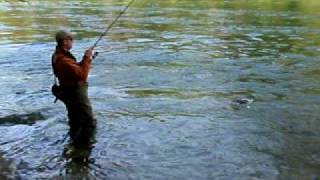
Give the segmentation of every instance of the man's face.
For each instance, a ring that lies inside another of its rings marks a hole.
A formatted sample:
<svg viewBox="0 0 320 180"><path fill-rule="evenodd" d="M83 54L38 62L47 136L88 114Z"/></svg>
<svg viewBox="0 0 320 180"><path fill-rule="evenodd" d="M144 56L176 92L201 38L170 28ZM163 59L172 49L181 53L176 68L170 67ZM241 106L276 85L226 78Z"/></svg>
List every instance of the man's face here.
<svg viewBox="0 0 320 180"><path fill-rule="evenodd" d="M72 48L73 44L73 39L70 37L69 37L63 40L64 49L65 48L69 50Z"/></svg>

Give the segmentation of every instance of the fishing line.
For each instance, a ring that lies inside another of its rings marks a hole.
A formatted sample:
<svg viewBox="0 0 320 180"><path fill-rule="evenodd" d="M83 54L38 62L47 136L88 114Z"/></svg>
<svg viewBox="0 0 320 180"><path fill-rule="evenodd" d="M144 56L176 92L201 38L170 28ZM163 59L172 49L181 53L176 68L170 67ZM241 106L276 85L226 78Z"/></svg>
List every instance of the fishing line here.
<svg viewBox="0 0 320 180"><path fill-rule="evenodd" d="M96 47L101 39L105 36L112 27L118 20L127 10L131 5L134 1L135 0L131 0L128 4L119 14L113 21L106 29L98 38L94 44L93 47Z"/></svg>

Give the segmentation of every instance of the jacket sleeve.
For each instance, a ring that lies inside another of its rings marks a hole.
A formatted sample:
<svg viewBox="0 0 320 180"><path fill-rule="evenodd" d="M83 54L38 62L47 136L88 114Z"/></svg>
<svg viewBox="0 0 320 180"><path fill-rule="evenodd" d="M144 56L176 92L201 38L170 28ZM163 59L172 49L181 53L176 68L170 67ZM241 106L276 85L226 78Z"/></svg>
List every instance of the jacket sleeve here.
<svg viewBox="0 0 320 180"><path fill-rule="evenodd" d="M91 65L92 59L88 57L84 56L82 61L78 63L72 59L68 58L69 57L64 57L60 60L56 62L56 65L57 69L60 69L60 72L63 72L64 76L68 76L68 78L76 80L85 81L87 80L89 72Z"/></svg>

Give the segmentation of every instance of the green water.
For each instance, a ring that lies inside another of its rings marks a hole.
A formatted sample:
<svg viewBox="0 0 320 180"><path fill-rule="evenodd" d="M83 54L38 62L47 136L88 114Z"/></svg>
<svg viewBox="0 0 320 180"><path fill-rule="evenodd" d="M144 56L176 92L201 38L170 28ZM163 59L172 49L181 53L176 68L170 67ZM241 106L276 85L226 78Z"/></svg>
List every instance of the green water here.
<svg viewBox="0 0 320 180"><path fill-rule="evenodd" d="M71 148L68 140L62 141L69 128L63 103L54 104L50 89L53 80L50 59L55 46L53 35L59 29L71 30L76 39L73 52L80 59L85 49L93 44L97 37L125 6L127 1L104 0L76 1L47 0L29 1L0 1L0 178L17 179L160 179L307 179L320 179L320 64L320 0L298 0L239 0L235 1L209 0L137 0L101 42L97 49L100 53L94 62L89 78L89 93L98 123L95 147L85 150L75 150ZM83 154L91 160L86 163L75 162L62 154L67 148L74 154Z"/></svg>

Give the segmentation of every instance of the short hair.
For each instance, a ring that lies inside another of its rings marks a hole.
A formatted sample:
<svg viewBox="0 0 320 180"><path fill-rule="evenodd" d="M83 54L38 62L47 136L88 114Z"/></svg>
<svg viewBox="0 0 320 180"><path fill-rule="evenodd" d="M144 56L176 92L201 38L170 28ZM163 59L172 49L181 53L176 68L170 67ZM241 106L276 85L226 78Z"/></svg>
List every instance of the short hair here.
<svg viewBox="0 0 320 180"><path fill-rule="evenodd" d="M72 34L66 31L60 30L62 31L58 31L55 35L55 38L58 45L59 46L61 46L63 41L64 40L69 39L73 39L72 35L70 35Z"/></svg>

